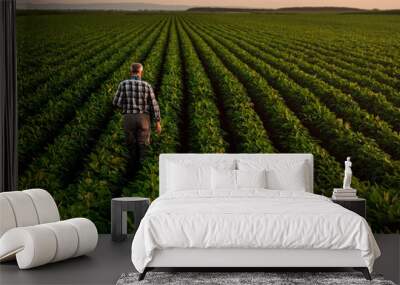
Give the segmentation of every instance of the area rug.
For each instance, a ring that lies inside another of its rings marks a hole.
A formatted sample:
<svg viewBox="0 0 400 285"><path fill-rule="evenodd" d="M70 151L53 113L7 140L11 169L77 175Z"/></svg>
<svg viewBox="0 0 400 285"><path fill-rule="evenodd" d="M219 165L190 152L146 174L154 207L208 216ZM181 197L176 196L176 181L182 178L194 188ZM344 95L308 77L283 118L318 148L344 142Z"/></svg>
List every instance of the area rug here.
<svg viewBox="0 0 400 285"><path fill-rule="evenodd" d="M116 285L140 285L153 284L162 285L166 284L173 285L199 284L226 285L245 285L249 284L284 285L310 284L327 285L356 285L360 284L377 285L396 285L392 281L384 280L382 276L378 275L372 275L373 281L366 280L361 273L357 272L148 272L144 280L138 281L139 273L132 273L122 274Z"/></svg>

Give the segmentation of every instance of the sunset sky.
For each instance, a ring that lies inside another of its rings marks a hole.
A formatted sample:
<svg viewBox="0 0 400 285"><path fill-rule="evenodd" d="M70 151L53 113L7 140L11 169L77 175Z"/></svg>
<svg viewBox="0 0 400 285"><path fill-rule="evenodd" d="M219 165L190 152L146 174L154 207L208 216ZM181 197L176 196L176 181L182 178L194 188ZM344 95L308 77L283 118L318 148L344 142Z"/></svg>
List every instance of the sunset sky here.
<svg viewBox="0 0 400 285"><path fill-rule="evenodd" d="M234 7L244 7L267 8L292 7L295 6L335 6L352 7L370 9L376 8L381 9L400 9L400 0L131 0L133 1L125 0L30 0L31 3L36 4L50 3L69 4L80 4L103 3L136 3L134 2L171 5L205 6L217 6L221 7L225 6ZM29 2L29 0L23 0L20 2Z"/></svg>

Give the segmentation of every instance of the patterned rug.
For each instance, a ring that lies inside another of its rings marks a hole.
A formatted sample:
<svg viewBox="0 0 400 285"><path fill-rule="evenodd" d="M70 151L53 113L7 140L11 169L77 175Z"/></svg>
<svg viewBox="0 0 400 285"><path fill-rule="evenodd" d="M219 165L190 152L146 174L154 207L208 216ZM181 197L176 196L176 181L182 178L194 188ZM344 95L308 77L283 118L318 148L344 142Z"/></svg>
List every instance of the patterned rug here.
<svg viewBox="0 0 400 285"><path fill-rule="evenodd" d="M382 276L378 275L372 275L373 281L366 280L361 273L357 272L148 272L144 280L138 281L139 273L134 273L122 274L116 285L139 285L153 284L162 285L166 284L173 285L197 284L228 285L244 285L251 284L284 285L312 284L325 285L356 285L360 284L377 285L396 285L392 281L384 280Z"/></svg>

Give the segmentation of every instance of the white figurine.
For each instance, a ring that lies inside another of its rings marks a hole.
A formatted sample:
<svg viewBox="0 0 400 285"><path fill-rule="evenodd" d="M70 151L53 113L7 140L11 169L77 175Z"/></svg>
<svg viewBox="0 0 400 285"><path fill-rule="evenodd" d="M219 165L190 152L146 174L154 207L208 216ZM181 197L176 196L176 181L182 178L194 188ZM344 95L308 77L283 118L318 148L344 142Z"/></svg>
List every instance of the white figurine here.
<svg viewBox="0 0 400 285"><path fill-rule="evenodd" d="M343 183L343 189L352 189L351 186L352 172L351 165L352 167L352 162L350 161L350 157L347 157L347 160L345 162L345 173Z"/></svg>

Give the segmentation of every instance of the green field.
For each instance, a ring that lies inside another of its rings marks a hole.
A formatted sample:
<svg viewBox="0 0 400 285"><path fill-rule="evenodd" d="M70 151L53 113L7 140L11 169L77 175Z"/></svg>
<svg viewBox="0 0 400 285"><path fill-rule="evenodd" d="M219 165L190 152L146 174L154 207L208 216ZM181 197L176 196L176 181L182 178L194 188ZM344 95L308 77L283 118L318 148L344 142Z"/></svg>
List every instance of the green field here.
<svg viewBox="0 0 400 285"><path fill-rule="evenodd" d="M353 184L361 196L368 200L368 221L375 232L400 232L400 15L324 14L222 14L89 12L83 13L36 13L22 13L17 17L19 132L19 189L41 187L49 190L55 198L63 217L84 216L94 220L100 232L109 232L110 198L123 195L139 195L154 198L158 196L158 154L171 152L313 153L315 161L315 192L329 196L333 188L342 185L343 162L347 156L352 156L354 177ZM143 62L145 70L144 79L154 86L161 108L163 131L160 137L153 133L148 157L140 170L134 172L127 168L129 158L121 125L122 115L113 109L111 102L119 82L127 78L131 62Z"/></svg>

